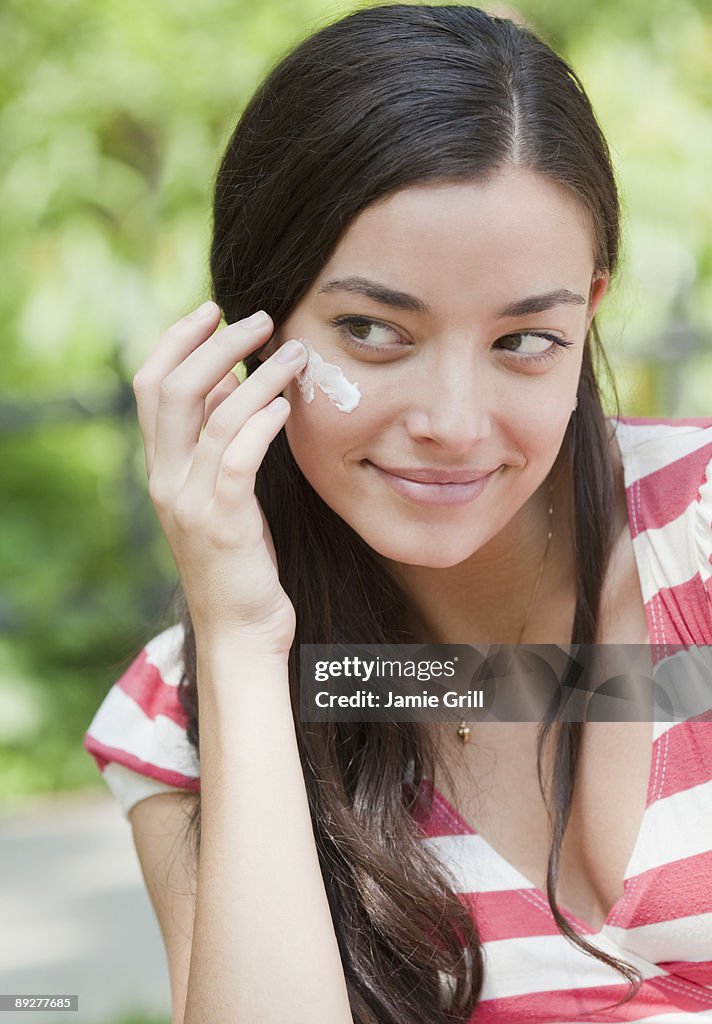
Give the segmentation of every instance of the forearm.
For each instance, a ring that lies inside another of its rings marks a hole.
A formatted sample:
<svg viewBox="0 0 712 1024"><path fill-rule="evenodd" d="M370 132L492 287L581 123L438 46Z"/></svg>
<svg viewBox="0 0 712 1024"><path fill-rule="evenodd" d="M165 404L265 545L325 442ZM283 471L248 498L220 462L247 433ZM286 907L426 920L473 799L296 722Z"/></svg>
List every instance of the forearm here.
<svg viewBox="0 0 712 1024"><path fill-rule="evenodd" d="M318 859L290 705L286 659L241 657L237 649L198 649L201 776L201 840L191 961L184 1024L312 1024L316 1021L352 1024L344 975Z"/></svg>

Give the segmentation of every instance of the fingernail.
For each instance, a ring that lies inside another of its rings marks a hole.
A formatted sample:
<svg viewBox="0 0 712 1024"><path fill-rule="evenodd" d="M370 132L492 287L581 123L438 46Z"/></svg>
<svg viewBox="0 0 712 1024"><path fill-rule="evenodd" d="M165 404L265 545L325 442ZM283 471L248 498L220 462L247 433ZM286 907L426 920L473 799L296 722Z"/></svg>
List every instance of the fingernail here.
<svg viewBox="0 0 712 1024"><path fill-rule="evenodd" d="M300 340L290 340L281 347L277 352L275 356L275 360L285 363L301 359L306 353L306 349Z"/></svg>
<svg viewBox="0 0 712 1024"><path fill-rule="evenodd" d="M240 321L240 327L247 329L252 329L266 325L269 321L268 315L264 310L260 310L244 320Z"/></svg>
<svg viewBox="0 0 712 1024"><path fill-rule="evenodd" d="M216 307L215 303L211 301L207 301L186 316L186 319L191 320L195 320L204 318L213 313Z"/></svg>

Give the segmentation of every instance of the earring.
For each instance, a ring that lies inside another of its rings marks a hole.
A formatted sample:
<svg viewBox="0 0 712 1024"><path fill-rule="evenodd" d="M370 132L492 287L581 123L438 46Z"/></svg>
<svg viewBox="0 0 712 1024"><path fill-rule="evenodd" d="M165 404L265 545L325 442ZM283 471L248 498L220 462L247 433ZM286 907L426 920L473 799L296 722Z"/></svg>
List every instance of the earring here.
<svg viewBox="0 0 712 1024"><path fill-rule="evenodd" d="M578 395L576 395L575 402L572 412L573 411L575 412L578 406Z"/></svg>

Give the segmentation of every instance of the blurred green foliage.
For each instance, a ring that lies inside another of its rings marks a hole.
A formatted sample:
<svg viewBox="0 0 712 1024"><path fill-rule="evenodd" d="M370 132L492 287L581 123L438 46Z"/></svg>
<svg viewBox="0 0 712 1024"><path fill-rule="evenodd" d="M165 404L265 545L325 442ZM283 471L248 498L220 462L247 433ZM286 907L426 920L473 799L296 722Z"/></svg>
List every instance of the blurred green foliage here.
<svg viewBox="0 0 712 1024"><path fill-rule="evenodd" d="M0 17L6 59L0 67L1 274L3 376L0 397L0 454L4 481L0 548L0 796L97 783L96 769L81 748L81 736L102 696L156 626L175 583L170 556L147 497L140 440L126 388L163 329L206 297L211 182L224 146L245 101L272 64L299 39L355 6L306 0L103 1L4 0ZM622 273L599 318L617 374L625 413L708 415L712 359L707 341L712 333L712 17L707 0L522 0L517 8L535 29L569 58L587 88L609 141L622 189L626 218ZM664 333L682 329L691 353L660 365ZM115 416L90 416L97 403L117 407ZM676 391L666 387L674 367Z"/></svg>

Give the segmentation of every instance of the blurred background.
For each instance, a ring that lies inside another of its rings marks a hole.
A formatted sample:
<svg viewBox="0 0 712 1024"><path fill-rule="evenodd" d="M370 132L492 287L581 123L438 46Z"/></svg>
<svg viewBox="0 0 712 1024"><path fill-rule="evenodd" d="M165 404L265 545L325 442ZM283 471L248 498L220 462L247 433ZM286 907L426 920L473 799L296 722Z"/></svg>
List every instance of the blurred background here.
<svg viewBox="0 0 712 1024"><path fill-rule="evenodd" d="M4 0L0 13L5 58L0 68L0 309L3 321L0 390L0 463L3 477L0 534L0 871L5 926L0 948L0 993L85 992L75 1022L159 1024L169 1019L168 989L160 937L142 888L128 827L82 747L82 736L104 694L155 629L176 586L172 563L149 500L130 380L167 325L207 298L211 184L224 146L245 102L274 62L304 36L356 7L313 0L102 0ZM625 415L702 416L712 413L712 12L706 0L523 0L515 11L572 63L588 92L611 147L622 195L625 219L621 273L598 318ZM21 1021L56 1020L56 1015L22 1014ZM497 14L515 10L502 4L483 5Z"/></svg>

